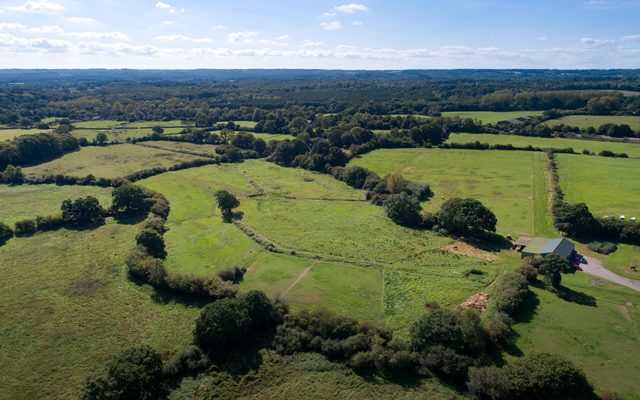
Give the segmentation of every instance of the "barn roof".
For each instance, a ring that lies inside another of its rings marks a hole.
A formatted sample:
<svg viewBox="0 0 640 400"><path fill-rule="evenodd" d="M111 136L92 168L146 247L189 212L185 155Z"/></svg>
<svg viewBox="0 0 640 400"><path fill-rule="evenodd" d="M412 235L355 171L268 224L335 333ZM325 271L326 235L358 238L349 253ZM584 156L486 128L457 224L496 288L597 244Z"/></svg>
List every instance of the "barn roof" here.
<svg viewBox="0 0 640 400"><path fill-rule="evenodd" d="M522 251L523 253L544 255L546 254L555 253L564 257L569 257L573 252L575 248L574 244L565 238L556 238L552 239L538 238L533 238Z"/></svg>

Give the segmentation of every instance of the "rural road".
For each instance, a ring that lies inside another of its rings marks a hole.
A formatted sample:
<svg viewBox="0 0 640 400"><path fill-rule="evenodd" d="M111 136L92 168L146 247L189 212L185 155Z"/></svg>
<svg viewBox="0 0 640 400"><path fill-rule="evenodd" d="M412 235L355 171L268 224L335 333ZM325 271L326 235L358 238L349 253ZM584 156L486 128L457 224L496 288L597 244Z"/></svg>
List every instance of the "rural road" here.
<svg viewBox="0 0 640 400"><path fill-rule="evenodd" d="M609 281L622 285L640 292L640 281L627 278L621 276L614 273L603 267L601 262L597 259L592 257L583 257L587 264L579 264L585 273L608 280Z"/></svg>

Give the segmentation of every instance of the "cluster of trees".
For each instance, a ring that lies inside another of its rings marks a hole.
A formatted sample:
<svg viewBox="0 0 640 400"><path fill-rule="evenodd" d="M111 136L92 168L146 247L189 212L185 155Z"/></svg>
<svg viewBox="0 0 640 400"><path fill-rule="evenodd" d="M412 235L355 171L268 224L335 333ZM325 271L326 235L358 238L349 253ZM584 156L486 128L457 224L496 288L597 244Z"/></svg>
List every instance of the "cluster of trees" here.
<svg viewBox="0 0 640 400"><path fill-rule="evenodd" d="M26 165L40 162L58 157L66 153L74 151L79 149L79 144L77 139L68 134L44 133L29 135L21 135L10 141L0 141L0 170L4 170L9 165Z"/></svg>

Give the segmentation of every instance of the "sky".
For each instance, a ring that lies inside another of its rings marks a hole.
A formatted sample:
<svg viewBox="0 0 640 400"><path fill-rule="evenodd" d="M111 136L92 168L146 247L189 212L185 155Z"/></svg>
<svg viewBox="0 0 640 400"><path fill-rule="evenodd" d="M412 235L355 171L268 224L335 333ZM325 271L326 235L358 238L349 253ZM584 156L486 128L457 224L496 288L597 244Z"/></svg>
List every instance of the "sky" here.
<svg viewBox="0 0 640 400"><path fill-rule="evenodd" d="M411 69L482 68L554 68L565 69L640 68L640 0L360 0L356 2L321 0L41 0L0 0L0 68L138 68L169 69L222 68Z"/></svg>

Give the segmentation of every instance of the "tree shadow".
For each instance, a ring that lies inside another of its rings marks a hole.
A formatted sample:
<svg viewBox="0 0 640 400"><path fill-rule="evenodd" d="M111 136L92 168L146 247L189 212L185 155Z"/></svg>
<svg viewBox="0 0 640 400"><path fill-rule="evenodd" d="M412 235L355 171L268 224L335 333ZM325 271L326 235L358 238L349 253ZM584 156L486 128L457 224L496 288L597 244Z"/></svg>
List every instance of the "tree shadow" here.
<svg viewBox="0 0 640 400"><path fill-rule="evenodd" d="M461 238L462 241L479 249L486 251L493 252L497 252L511 248L512 243L500 235L493 233L489 232L485 232L480 235L476 237L472 236Z"/></svg>
<svg viewBox="0 0 640 400"><path fill-rule="evenodd" d="M536 315L537 311L540 301L537 294L531 291L529 291L523 302L517 310L512 317L514 323L528 323L532 321Z"/></svg>
<svg viewBox="0 0 640 400"><path fill-rule="evenodd" d="M125 215L119 214L113 215L114 220L119 224L124 225L135 225L145 220L147 217L146 213L139 213L141 214L129 215Z"/></svg>
<svg viewBox="0 0 640 400"><path fill-rule="evenodd" d="M574 303L585 306L596 307L597 303L596 299L592 296L582 292L576 291L564 286L562 286L557 289L557 294L559 298L565 301Z"/></svg>
<svg viewBox="0 0 640 400"><path fill-rule="evenodd" d="M172 303L178 303L188 307L202 308L211 302L213 300L200 296L181 294L176 293L155 288L147 284L133 280L140 286L148 286L153 289L153 293L150 298L157 304L166 305Z"/></svg>
<svg viewBox="0 0 640 400"><path fill-rule="evenodd" d="M69 230L71 230L81 232L92 230L96 229L106 224L104 219L98 221L90 223L70 224L65 224L63 227Z"/></svg>

